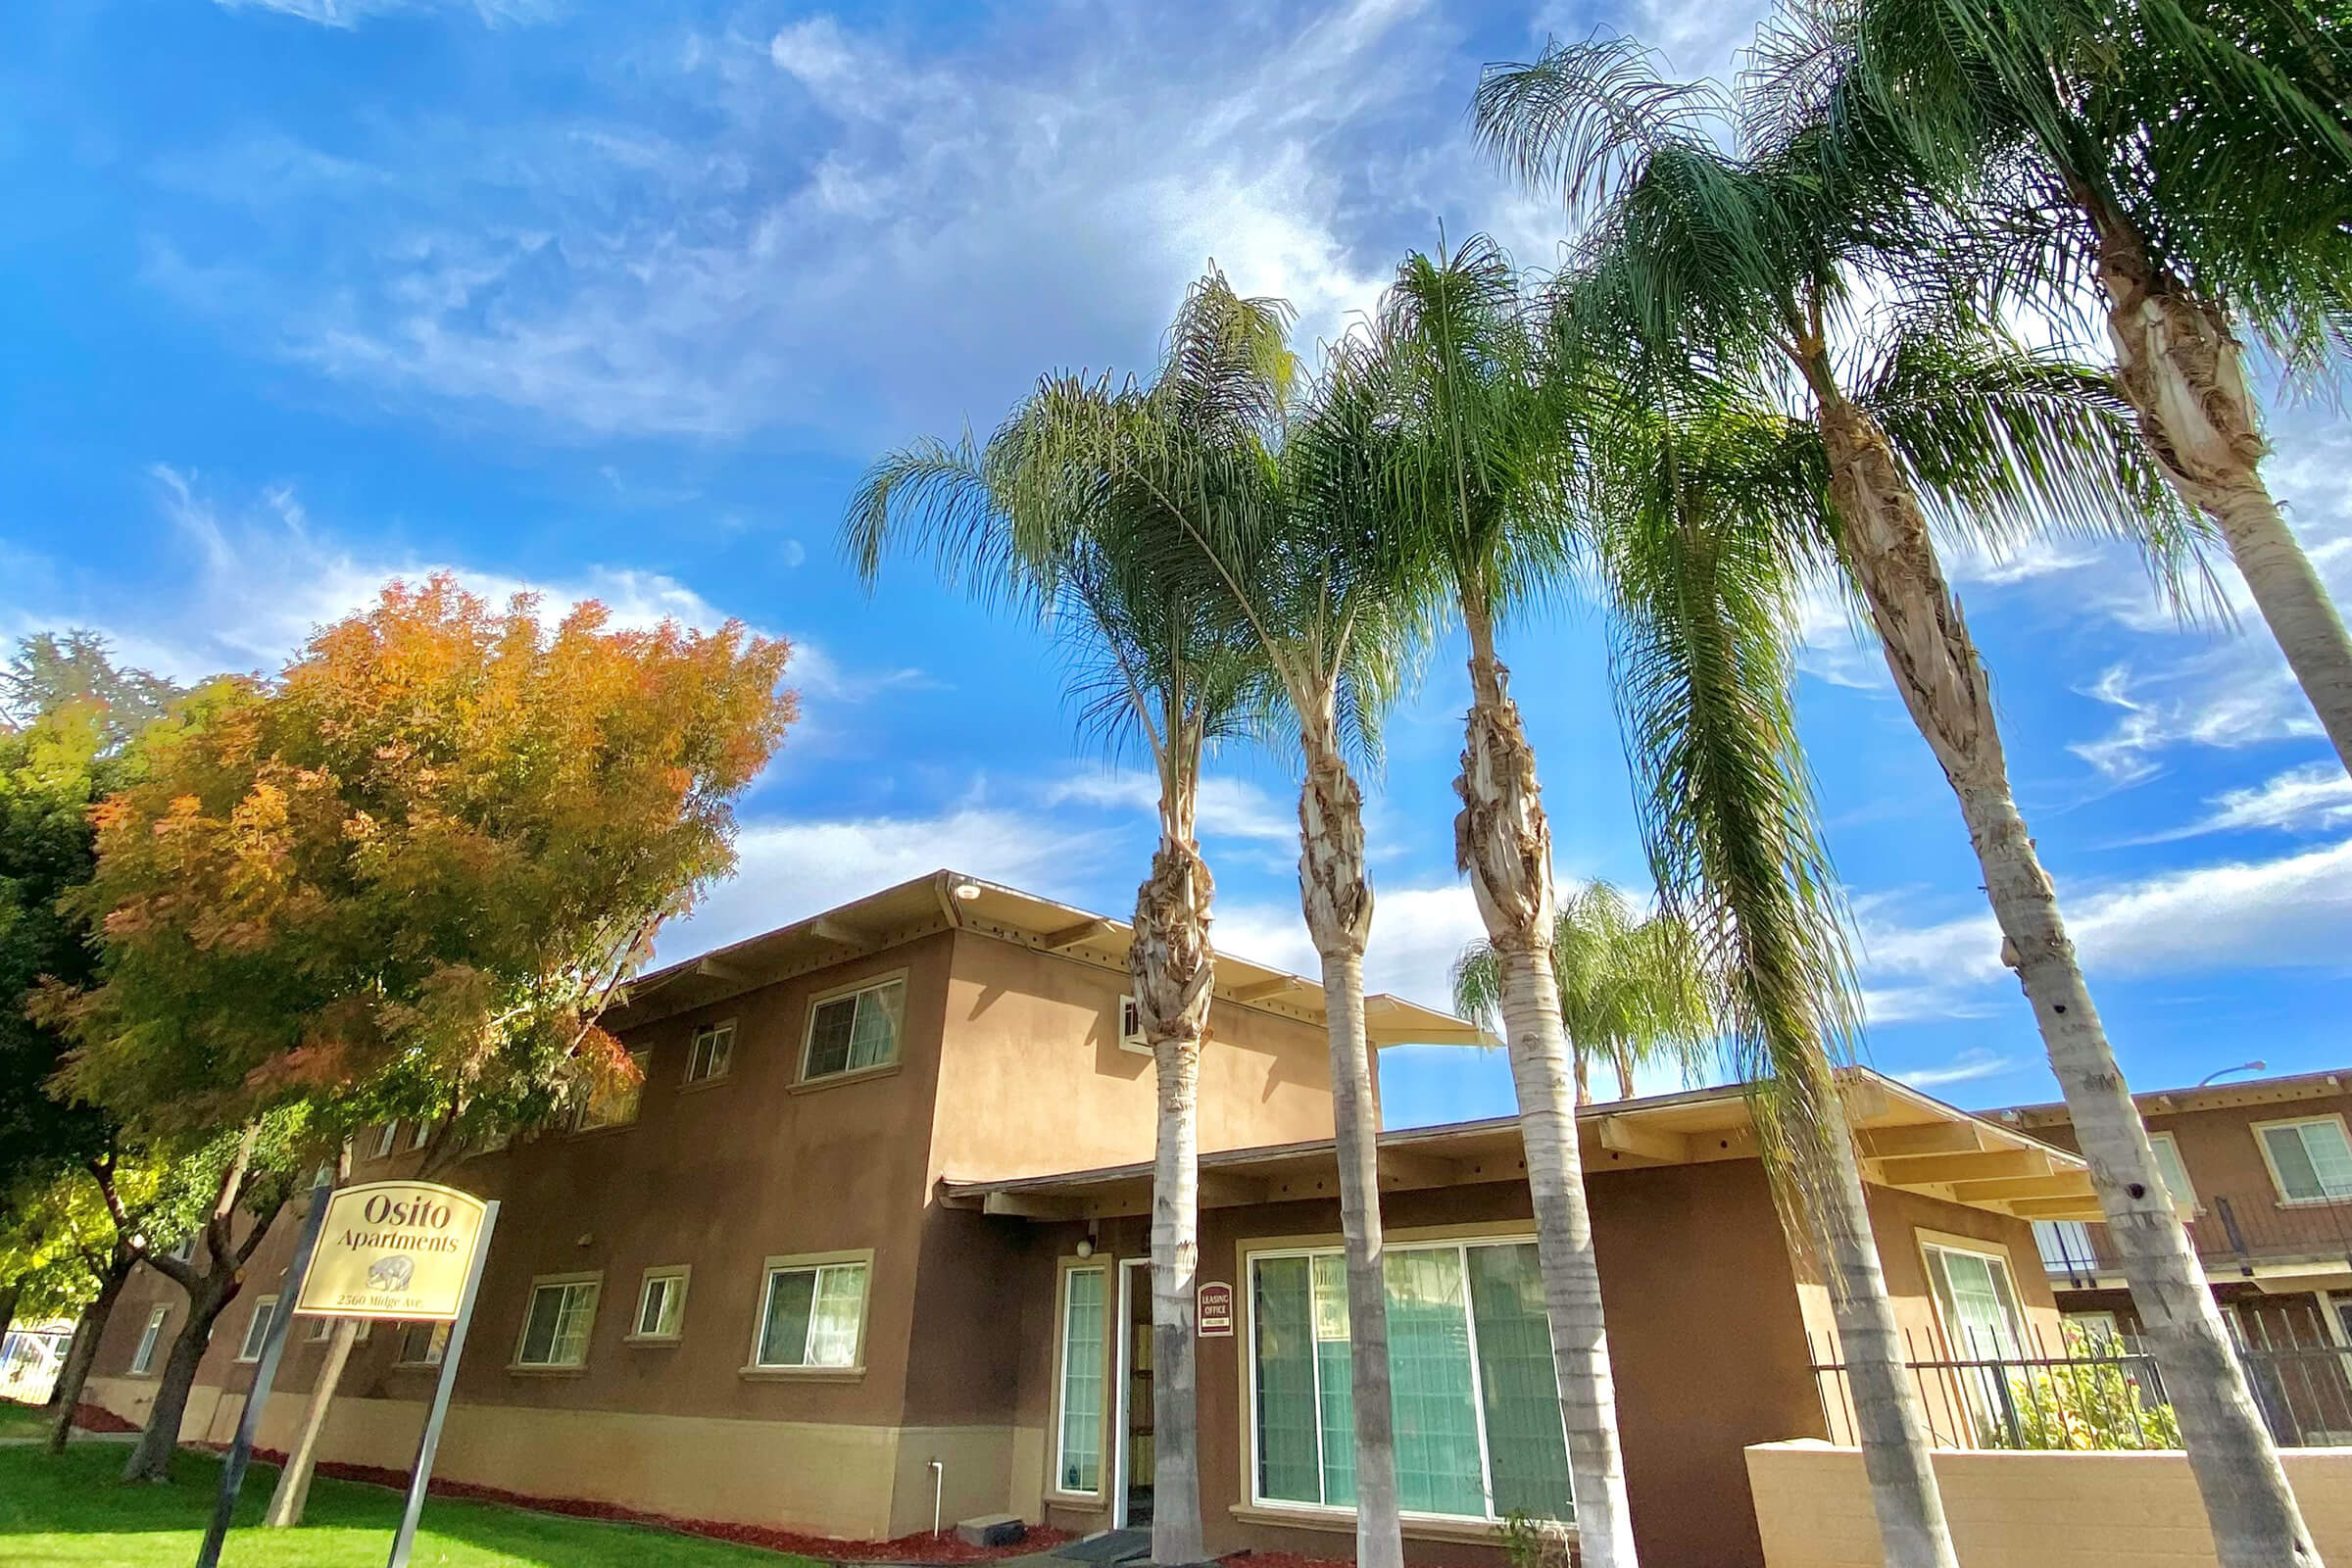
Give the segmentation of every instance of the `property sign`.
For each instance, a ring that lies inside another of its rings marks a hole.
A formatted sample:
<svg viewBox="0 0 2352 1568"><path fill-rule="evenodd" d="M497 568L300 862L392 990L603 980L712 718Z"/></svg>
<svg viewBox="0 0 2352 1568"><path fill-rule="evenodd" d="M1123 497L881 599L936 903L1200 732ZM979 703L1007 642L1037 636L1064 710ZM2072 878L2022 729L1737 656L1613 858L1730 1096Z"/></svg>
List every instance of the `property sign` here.
<svg viewBox="0 0 2352 1568"><path fill-rule="evenodd" d="M487 1203L469 1194L434 1183L388 1181L345 1187L332 1193L317 1250L294 1309L297 1315L453 1321L459 1316L470 1263L480 1240Z"/></svg>
<svg viewBox="0 0 2352 1568"><path fill-rule="evenodd" d="M1234 1332L1234 1300L1232 1285L1222 1282L1205 1282L1199 1287L1197 1295L1197 1331L1200 1337L1231 1337Z"/></svg>

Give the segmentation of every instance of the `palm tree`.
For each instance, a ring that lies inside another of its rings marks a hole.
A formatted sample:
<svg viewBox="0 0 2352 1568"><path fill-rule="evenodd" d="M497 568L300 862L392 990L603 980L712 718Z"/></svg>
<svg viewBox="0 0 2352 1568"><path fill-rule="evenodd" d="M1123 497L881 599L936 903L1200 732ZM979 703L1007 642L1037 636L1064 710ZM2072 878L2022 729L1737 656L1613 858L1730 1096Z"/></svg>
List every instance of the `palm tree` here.
<svg viewBox="0 0 2352 1568"><path fill-rule="evenodd" d="M1896 140L1936 193L1974 205L2000 238L1996 272L2062 316L2074 313L2081 284L2096 286L2122 387L2152 455L2182 499L2214 519L2266 621L2345 766L2352 769L2352 637L2262 478L2262 415L2242 363L2241 330L2292 367L2309 370L2344 344L2352 297L2352 31L2299 5L2220 5L2188 0L1801 0L1766 38L1757 108L1777 118L1813 114L1841 95L1861 110L1845 116Z"/></svg>
<svg viewBox="0 0 2352 1568"><path fill-rule="evenodd" d="M1152 1561L1183 1564L1205 1558L1200 1503L1196 1340L1200 1054L1215 978L1208 935L1213 883L1196 833L1203 756L1252 711L1254 665L1202 593L1145 568L1118 497L1137 456L1230 438L1219 382L1245 373L1265 341L1196 342L1182 321L1151 389L1050 376L981 450L925 441L888 456L870 469L850 508L844 544L870 586L887 541L906 531L948 577L1035 613L1058 634L1072 662L1084 725L1112 744L1141 743L1157 779L1158 841L1150 874L1139 889L1129 958L1141 1028L1155 1059L1158 1107L1152 1232L1154 1430Z"/></svg>
<svg viewBox="0 0 2352 1568"><path fill-rule="evenodd" d="M1620 1099L1633 1099L1638 1068L1670 1063L1691 1073L1709 1056L1717 1031L1713 995L1716 978L1705 973L1690 927L1664 909L1638 918L1617 887L1596 879L1559 900L1548 947L1569 1049L1573 1056L1577 1104L1591 1104L1590 1071L1596 1058L1614 1070ZM1457 1012L1493 1027L1499 1022L1501 968L1494 943L1486 939L1467 946L1452 970L1452 996Z"/></svg>
<svg viewBox="0 0 2352 1568"><path fill-rule="evenodd" d="M1572 446L1560 400L1545 376L1516 275L1499 248L1481 235L1451 254L1408 256L1367 332L1351 332L1334 353L1342 374L1382 410L1376 452L1386 503L1382 558L1400 597L1435 589L1452 599L1468 634L1470 692L1455 828L1457 865L1469 878L1488 935L1491 1014L1499 1014L1516 1091L1567 1445L1580 1552L1595 1568L1634 1563L1635 1552L1600 1290L1573 1106L1583 1099L1582 1056L1572 1057L1551 943L1556 915L1549 834L1534 755L1496 652L1496 625L1567 574L1572 528L1561 498Z"/></svg>
<svg viewBox="0 0 2352 1568"><path fill-rule="evenodd" d="M1138 521L1134 536L1152 572L1182 576L1218 601L1230 624L1250 643L1274 698L1297 729L1303 773L1299 800L1301 910L1318 957L1327 1014L1348 1309L1358 1562L1366 1568L1401 1568L1377 1163L1378 1121L1365 1030L1362 960L1373 915L1359 786L1349 760L1376 752L1378 722L1428 638L1429 597L1400 591L1390 573L1380 446L1390 437L1376 391L1342 359L1295 400L1289 355L1259 352L1250 372L1221 383L1220 402L1250 428L1246 439L1173 440L1123 476ZM1291 313L1280 303L1239 298L1213 270L1192 288L1175 333L1176 354L1207 353L1218 343L1280 340Z"/></svg>
<svg viewBox="0 0 2352 1568"><path fill-rule="evenodd" d="M2017 353L1959 301L1909 302L1888 330L1886 304L1861 297L1856 273L1911 236L1912 191L1903 176L1865 156L1872 144L1805 122L1744 146L1726 146L1728 108L1710 85L1664 82L1629 39L1550 46L1537 63L1490 71L1476 109L1486 142L1530 178L1560 181L1591 214L1581 268L1554 306L1556 329L1592 356L1634 355L1670 397L1705 378L1723 378L1765 407L1800 406L1822 480L1820 544L1876 627L1895 686L1958 796L2013 962L2022 963L2056 1063L2100 1026L2012 792L1984 670L1938 559L1930 520L2004 544L2036 527L2126 533L2148 550L2162 581L2177 586L2182 526L2120 422L2114 391L2076 367ZM1856 1405L1889 1561L1948 1565L1952 1554L1890 1322L1841 1321L1849 1361L1871 1361L1878 1396ZM2174 1250L2192 1269L2141 1130L2128 1207L2172 1227ZM1851 1149L1838 1145L1824 1189L1842 1190ZM2203 1352L2178 1366L2181 1380L2224 1372ZM2203 1312L2224 1361L2228 1350L2208 1296Z"/></svg>

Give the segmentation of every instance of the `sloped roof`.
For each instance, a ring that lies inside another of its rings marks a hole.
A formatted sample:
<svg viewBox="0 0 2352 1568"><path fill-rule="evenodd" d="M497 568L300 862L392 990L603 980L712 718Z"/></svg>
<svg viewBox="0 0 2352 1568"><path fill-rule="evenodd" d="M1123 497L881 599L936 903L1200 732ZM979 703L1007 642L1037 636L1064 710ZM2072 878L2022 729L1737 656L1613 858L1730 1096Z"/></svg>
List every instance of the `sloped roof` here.
<svg viewBox="0 0 2352 1568"><path fill-rule="evenodd" d="M793 923L648 973L630 982L625 1000L607 1013L607 1026L617 1031L634 1028L801 974L942 930L955 929L1066 956L1124 974L1131 924L948 869L941 869ZM1325 1021L1323 991L1318 982L1219 951L1216 956L1214 995L1228 1005L1249 1006L1321 1026ZM1493 1045L1493 1038L1466 1020L1385 994L1366 997L1367 1036L1375 1048L1398 1045Z"/></svg>

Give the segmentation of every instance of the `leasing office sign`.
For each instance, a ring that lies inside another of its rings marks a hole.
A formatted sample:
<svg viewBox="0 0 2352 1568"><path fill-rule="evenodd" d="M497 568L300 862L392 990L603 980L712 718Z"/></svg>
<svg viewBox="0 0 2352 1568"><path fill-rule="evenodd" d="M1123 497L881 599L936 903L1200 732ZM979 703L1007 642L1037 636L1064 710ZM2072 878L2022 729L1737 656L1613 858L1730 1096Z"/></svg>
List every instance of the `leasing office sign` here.
<svg viewBox="0 0 2352 1568"><path fill-rule="evenodd" d="M317 1250L294 1310L301 1315L446 1321L458 1318L470 1261L480 1241L487 1204L471 1195L437 1184L393 1181L349 1186L333 1192Z"/></svg>

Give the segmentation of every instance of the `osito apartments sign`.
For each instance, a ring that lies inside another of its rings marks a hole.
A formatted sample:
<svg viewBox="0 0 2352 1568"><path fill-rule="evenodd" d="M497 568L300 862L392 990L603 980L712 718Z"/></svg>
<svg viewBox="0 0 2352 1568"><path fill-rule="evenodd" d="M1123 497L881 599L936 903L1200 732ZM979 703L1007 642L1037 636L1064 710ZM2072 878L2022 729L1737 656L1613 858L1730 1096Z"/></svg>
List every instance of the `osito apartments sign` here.
<svg viewBox="0 0 2352 1568"><path fill-rule="evenodd" d="M459 1314L469 1262L480 1238L486 1205L482 1200L450 1187L416 1182L377 1182L344 1188L332 1193L316 1252L294 1311L302 1315L417 1320L454 1320Z"/></svg>

